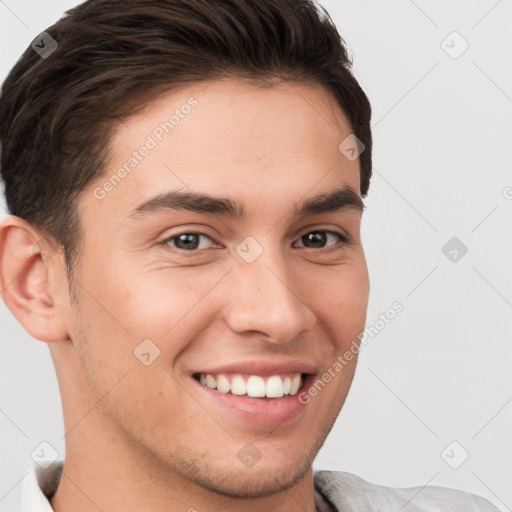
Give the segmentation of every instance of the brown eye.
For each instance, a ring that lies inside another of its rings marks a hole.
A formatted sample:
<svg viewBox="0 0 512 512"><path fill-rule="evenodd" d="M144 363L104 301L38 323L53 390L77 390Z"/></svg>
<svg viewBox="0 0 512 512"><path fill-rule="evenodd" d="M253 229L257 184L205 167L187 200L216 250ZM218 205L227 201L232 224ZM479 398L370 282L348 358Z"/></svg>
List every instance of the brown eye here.
<svg viewBox="0 0 512 512"><path fill-rule="evenodd" d="M170 245L175 248L180 250L189 252L201 249L199 247L203 237L210 240L212 239L206 235L201 233L189 232L178 234L168 238L164 242L165 244ZM201 247L202 250L206 247Z"/></svg>
<svg viewBox="0 0 512 512"><path fill-rule="evenodd" d="M331 231L323 230L315 230L317 231L312 231L302 236L300 239L305 247L312 248L325 248L326 244L329 239L329 235L333 236L343 243L348 242L345 236L339 233Z"/></svg>

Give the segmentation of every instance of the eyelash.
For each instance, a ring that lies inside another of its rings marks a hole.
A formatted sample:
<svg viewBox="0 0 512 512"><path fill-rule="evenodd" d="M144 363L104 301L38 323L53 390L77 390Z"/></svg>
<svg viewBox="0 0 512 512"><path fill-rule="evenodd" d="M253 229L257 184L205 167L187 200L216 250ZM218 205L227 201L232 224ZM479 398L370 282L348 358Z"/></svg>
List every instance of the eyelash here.
<svg viewBox="0 0 512 512"><path fill-rule="evenodd" d="M305 236L312 233L325 233L334 235L338 237L339 243L332 246L317 248L317 250L330 251L340 249L343 247L336 248L335 245L346 245L350 243L349 237L336 231L318 229L320 230L313 230L305 233L297 240L301 240ZM183 235L198 235L213 240L210 236L200 232L190 231L186 231L179 233L165 239L160 243L163 245L170 246L169 242L178 238ZM208 249L195 249L189 250L173 247L173 249L183 254L189 254L192 256L196 255L200 252L210 250ZM316 248L308 248L314 250Z"/></svg>

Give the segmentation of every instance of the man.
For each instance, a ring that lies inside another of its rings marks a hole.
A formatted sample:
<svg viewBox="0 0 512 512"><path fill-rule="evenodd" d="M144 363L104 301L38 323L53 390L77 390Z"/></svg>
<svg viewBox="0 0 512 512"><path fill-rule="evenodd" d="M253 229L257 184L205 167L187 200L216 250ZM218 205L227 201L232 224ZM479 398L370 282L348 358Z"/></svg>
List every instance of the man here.
<svg viewBox="0 0 512 512"><path fill-rule="evenodd" d="M437 510L488 511L497 510L483 499L463 492L437 488L394 489L373 485L351 474L323 471L313 475L312 464L347 396L356 366L358 342L364 329L369 286L366 263L360 236L360 222L371 174L370 104L352 74L345 47L330 19L309 0L88 0L35 39L5 81L0 106L1 167L10 215L1 223L0 277L5 303L31 336L48 343L57 373L63 405L66 439L66 460L35 462L24 483L23 511L261 511Z"/></svg>

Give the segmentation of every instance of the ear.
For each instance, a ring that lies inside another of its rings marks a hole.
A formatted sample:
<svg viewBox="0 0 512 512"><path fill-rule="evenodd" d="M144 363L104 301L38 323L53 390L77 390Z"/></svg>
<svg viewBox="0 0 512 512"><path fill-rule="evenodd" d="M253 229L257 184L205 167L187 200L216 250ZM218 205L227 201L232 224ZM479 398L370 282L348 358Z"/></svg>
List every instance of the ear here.
<svg viewBox="0 0 512 512"><path fill-rule="evenodd" d="M7 306L16 318L33 338L43 341L49 342L67 339L68 333L56 303L48 289L50 262L56 255L48 241L35 230L32 226L22 219L13 215L9 215L0 222L0 293ZM57 267L57 262L53 261L53 269Z"/></svg>

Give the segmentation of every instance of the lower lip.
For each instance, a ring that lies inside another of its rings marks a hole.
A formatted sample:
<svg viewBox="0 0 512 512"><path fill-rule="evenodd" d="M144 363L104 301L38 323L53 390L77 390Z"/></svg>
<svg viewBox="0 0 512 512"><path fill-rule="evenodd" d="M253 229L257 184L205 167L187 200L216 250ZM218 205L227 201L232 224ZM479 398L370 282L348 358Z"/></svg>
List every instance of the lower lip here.
<svg viewBox="0 0 512 512"><path fill-rule="evenodd" d="M308 374L304 380L303 384L296 394L277 398L256 398L245 395L235 395L231 393L221 393L216 390L200 384L196 379L192 378L207 397L221 407L228 410L245 421L255 424L264 425L276 425L290 421L300 415L304 410L307 404L301 403L298 398L301 392L308 387L314 375Z"/></svg>

